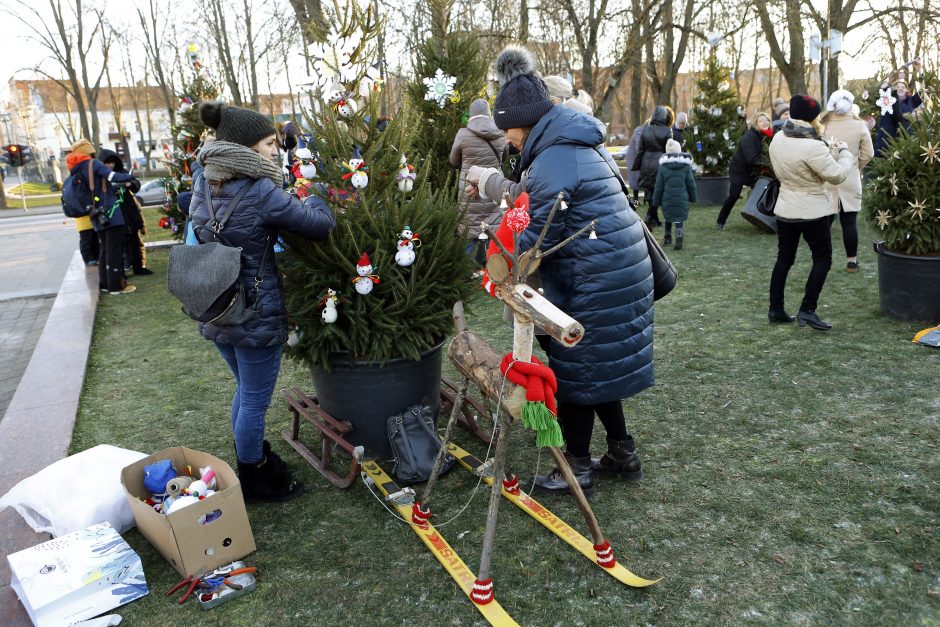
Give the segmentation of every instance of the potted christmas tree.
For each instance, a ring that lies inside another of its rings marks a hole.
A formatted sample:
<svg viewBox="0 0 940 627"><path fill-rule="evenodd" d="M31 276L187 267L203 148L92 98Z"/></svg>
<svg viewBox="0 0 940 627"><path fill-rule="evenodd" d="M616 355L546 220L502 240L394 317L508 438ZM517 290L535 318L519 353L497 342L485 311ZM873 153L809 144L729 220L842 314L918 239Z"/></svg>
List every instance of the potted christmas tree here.
<svg viewBox="0 0 940 627"><path fill-rule="evenodd" d="M297 170L296 194L320 194L333 208L337 225L325 244L285 236L282 266L285 276L286 304L294 329L288 354L309 365L320 407L338 419L349 421L355 427L348 440L364 446L368 456L389 457L386 418L420 402L438 408L442 343L452 328L451 310L455 302L469 296L474 287L469 279L472 268L456 229L460 220L454 188L434 188L428 176L430 162L416 169L411 165L424 159L413 148L420 122L407 103L387 121L379 119L382 86L374 69L376 36L379 28L371 11L352 3L332 20L332 30L310 48L319 87L325 98L320 113L306 122L314 137L307 147L311 158Z"/></svg>
<svg viewBox="0 0 940 627"><path fill-rule="evenodd" d="M415 140L415 152L430 161L429 177L432 184L441 187L456 179L457 170L448 162L454 139L459 129L466 124L467 111L475 98L486 97L484 88L487 63L481 59L478 38L471 32L451 32L450 15L454 0L428 0L431 16L431 36L418 47L414 60L414 79L407 87L408 98L420 118L420 130Z"/></svg>
<svg viewBox="0 0 940 627"><path fill-rule="evenodd" d="M182 92L179 96L180 104L175 123L170 129L175 142L172 151L167 148L164 161L169 169L170 177L165 180L165 198L159 226L172 232L174 238L180 240L184 238L183 227L187 218L187 212L179 203L179 194L192 191L192 168L196 157L195 153L207 130L200 118L194 103L218 100L221 91L209 78L203 68L196 44L188 44L187 53L193 72L190 79L183 85Z"/></svg>
<svg viewBox="0 0 940 627"><path fill-rule="evenodd" d="M721 66L714 51L712 51L698 80L699 93L695 96L691 113L692 131L690 151L698 171L697 181L698 199L700 203L719 205L727 198L729 189L728 166L735 150L743 128L738 111L738 98L727 69Z"/></svg>
<svg viewBox="0 0 940 627"><path fill-rule="evenodd" d="M878 254L879 286L881 309L893 317L903 320L940 322L940 203L940 114L935 103L927 102L908 132L903 131L888 144L888 148L868 166L868 184L863 195L862 212L867 222L883 240L874 243ZM926 78L926 93L936 94L940 83L935 74Z"/></svg>

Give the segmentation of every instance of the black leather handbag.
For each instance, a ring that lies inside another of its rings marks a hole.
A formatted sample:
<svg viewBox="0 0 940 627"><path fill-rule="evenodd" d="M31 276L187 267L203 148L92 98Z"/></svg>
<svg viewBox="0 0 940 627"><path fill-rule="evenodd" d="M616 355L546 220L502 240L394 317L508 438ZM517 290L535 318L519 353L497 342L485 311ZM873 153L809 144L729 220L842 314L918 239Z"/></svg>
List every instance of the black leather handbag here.
<svg viewBox="0 0 940 627"><path fill-rule="evenodd" d="M428 405L417 405L407 408L403 413L391 416L387 420L387 431L394 458L393 475L401 484L410 484L424 482L430 478L437 455L442 445L434 424L432 408ZM454 464L457 459L446 453L438 476L445 474Z"/></svg>

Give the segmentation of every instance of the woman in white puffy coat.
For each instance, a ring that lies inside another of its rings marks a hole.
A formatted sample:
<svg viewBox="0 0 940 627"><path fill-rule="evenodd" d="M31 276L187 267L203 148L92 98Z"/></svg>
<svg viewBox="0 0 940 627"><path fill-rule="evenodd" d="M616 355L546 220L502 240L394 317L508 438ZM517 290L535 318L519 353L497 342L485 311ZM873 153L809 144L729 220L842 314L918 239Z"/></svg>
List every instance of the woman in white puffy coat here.
<svg viewBox="0 0 940 627"><path fill-rule="evenodd" d="M834 208L839 217L847 260L846 271L852 273L857 272L859 267L857 258L858 234L856 223L858 215L861 210L862 188L862 171L873 157L874 151L871 135L866 124L858 118L854 104L854 96L846 90L838 90L831 95L826 107L827 112L823 118L825 137L844 142L855 158L852 168L841 184L828 187L833 197Z"/></svg>

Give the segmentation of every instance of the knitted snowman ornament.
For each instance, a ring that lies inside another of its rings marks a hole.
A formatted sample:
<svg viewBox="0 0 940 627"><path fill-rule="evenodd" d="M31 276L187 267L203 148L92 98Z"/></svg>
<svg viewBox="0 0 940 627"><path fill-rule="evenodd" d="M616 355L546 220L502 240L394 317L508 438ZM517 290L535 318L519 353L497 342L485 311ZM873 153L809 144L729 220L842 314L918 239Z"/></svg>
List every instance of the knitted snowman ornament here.
<svg viewBox="0 0 940 627"><path fill-rule="evenodd" d="M380 283L380 278L376 275L372 274L373 268L367 252L364 252L357 263L357 272L358 276L353 279L354 286L358 294L362 295L366 295L372 292L374 285Z"/></svg>

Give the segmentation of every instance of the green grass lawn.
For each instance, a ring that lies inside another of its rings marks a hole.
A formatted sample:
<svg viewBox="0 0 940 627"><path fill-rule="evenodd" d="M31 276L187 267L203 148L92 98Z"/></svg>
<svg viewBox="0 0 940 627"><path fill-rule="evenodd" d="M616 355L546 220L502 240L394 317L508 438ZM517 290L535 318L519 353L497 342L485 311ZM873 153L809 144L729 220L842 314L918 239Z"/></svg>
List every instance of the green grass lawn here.
<svg viewBox="0 0 940 627"><path fill-rule="evenodd" d="M143 238L145 242L161 241L174 239L174 234L171 230L160 227L159 222L163 215L161 206L149 206L143 208L142 213L145 225L146 231Z"/></svg>
<svg viewBox="0 0 940 627"><path fill-rule="evenodd" d="M6 189L6 193L13 195L20 196L25 194L26 196L37 195L47 195L56 192L52 192L49 183L27 182Z"/></svg>
<svg viewBox="0 0 940 627"><path fill-rule="evenodd" d="M592 506L621 563L640 575L664 581L643 591L621 586L508 502L502 505L493 571L498 601L523 625L939 624L940 620L940 405L936 384L940 352L910 343L914 333L924 326L892 321L878 311L876 260L863 226L859 274L845 274L839 227L833 228L835 259L818 312L835 326L829 334L766 322L767 290L777 239L761 234L735 214L722 234L711 229L718 209L696 207L687 225L685 249L671 255L681 275L676 291L656 305L655 339L657 386L625 401L629 431L635 435L647 477L637 484L601 480ZM483 619L413 533L386 511L360 481L349 492L332 488L278 436L290 419L285 403L276 395L268 416L268 437L306 484L309 492L293 503L248 506L258 551L247 559L259 568L257 591L204 614L193 602L181 608L162 594L180 578L136 530L124 535L142 558L152 594L119 610L129 624L324 625L478 625ZM149 452L181 444L214 454L235 465L228 418L232 378L212 345L202 339L165 288L166 251L151 255L155 276L135 278L137 293L101 299L72 452L105 443ZM473 570L478 566L487 498L478 492L464 513L441 530ZM477 481L457 468L441 481L435 505L438 521L450 520L470 498ZM501 304L479 298L469 325L503 352L511 348L510 330L501 322ZM510 467L524 478L549 467L550 456L533 448L531 435L518 425L512 436ZM788 309L795 314L809 267L809 252L803 244L788 284ZM541 500L587 535L573 500L559 497ZM286 361L277 387L310 386L306 370ZM460 430L456 441L480 455L485 451ZM595 454L603 450L604 434L599 424L594 439Z"/></svg>

